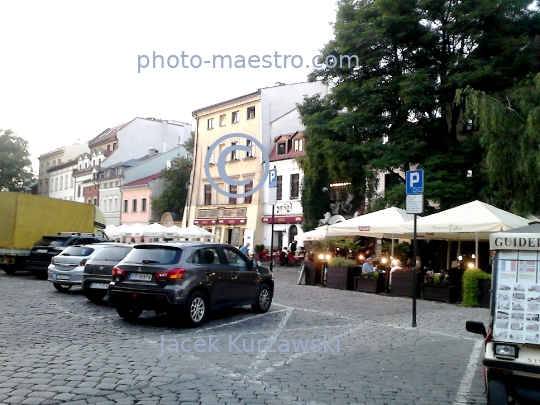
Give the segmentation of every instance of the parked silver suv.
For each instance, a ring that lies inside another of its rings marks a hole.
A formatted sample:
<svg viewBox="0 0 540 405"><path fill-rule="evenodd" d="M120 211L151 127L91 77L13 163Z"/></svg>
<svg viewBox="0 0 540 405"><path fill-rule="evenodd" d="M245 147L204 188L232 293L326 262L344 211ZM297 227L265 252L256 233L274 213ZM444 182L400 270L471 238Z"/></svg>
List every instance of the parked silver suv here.
<svg viewBox="0 0 540 405"><path fill-rule="evenodd" d="M161 243L136 245L131 251L113 270L113 279L109 288L109 303L116 308L119 315L126 320L133 320L139 317L143 310L150 310L159 313L171 313L182 314L191 326L200 326L209 310L223 307L249 305L257 312L264 313L270 308L274 289L273 275L267 268L259 266L237 249L227 244L198 242L184 242L182 243Z"/></svg>

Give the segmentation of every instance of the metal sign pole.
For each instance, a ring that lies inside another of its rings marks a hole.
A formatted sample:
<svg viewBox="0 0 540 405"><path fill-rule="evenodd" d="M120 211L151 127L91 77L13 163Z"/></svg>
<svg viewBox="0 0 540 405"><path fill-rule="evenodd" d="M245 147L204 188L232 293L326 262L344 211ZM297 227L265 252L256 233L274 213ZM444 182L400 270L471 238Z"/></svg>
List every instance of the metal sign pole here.
<svg viewBox="0 0 540 405"><path fill-rule="evenodd" d="M416 266L417 248L417 214L414 214L414 228L413 251L413 270L414 268L413 275L413 297L412 320L412 327L417 327L416 316L416 304L417 296L416 292L417 288L417 270Z"/></svg>
<svg viewBox="0 0 540 405"><path fill-rule="evenodd" d="M270 258L270 272L272 272L273 267L274 255L273 251L274 233L274 221L275 209L275 205L272 205L272 217L271 222L272 220L271 229L271 239Z"/></svg>

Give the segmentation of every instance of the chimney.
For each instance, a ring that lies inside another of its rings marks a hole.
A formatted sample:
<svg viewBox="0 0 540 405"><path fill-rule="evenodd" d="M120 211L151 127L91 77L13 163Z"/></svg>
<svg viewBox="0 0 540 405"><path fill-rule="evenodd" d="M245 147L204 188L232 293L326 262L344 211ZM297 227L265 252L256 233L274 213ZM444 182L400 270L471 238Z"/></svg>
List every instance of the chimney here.
<svg viewBox="0 0 540 405"><path fill-rule="evenodd" d="M163 141L162 149L162 153L168 152L167 151L167 136L168 122L165 120L162 121L163 129L163 137L162 141Z"/></svg>

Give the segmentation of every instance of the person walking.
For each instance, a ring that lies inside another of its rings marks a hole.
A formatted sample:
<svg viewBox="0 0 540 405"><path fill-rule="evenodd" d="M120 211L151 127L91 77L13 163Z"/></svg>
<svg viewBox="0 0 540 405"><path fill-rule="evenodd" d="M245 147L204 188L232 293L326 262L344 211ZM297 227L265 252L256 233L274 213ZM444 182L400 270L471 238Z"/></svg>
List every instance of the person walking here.
<svg viewBox="0 0 540 405"><path fill-rule="evenodd" d="M249 242L240 247L240 251L247 256L249 256L249 248L250 244Z"/></svg>

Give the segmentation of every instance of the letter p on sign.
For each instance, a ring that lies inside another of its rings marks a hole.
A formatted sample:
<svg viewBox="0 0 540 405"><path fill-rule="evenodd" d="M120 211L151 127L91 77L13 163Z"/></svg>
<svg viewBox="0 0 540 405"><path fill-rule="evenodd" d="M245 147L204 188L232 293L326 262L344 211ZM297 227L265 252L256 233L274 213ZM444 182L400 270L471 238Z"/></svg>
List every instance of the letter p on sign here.
<svg viewBox="0 0 540 405"><path fill-rule="evenodd" d="M423 194L424 182L424 176L423 170L414 170L406 172L406 194L408 195Z"/></svg>

